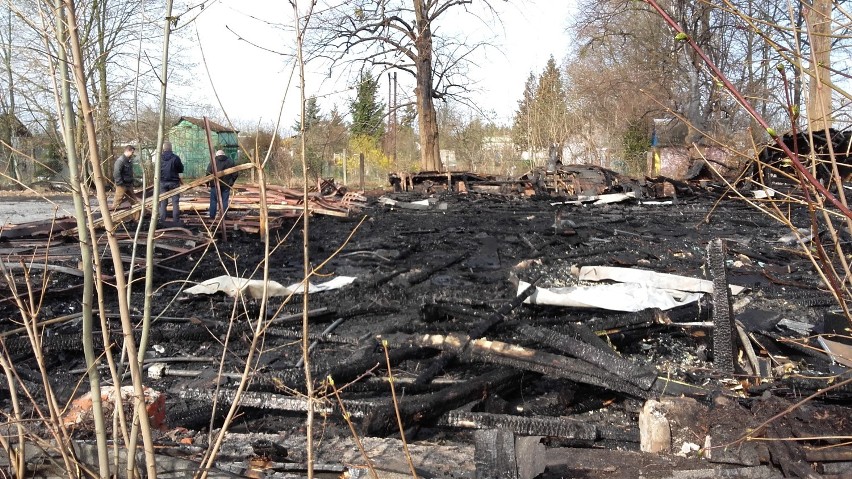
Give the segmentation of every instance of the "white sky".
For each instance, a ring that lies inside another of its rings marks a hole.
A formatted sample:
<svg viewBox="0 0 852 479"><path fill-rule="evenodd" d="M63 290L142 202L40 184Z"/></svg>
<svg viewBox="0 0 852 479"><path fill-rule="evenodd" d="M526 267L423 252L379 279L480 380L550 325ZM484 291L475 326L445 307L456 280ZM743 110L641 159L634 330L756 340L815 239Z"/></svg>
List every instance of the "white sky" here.
<svg viewBox="0 0 852 479"><path fill-rule="evenodd" d="M202 48L218 94L231 120L239 124L273 124L286 94L282 128L287 129L293 125L298 113L298 82L295 76L288 92L287 87L293 63L289 57L253 46L250 42L267 49L290 53L295 40L293 30L279 25L292 25L293 12L288 2L263 0L220 0L209 5L184 34L191 38L190 51L182 52L197 61L191 88L187 90L175 88L172 95L186 95L194 101L218 105L201 59ZM541 0L513 1L495 0L491 3L499 9L502 28L498 25L488 29L480 24L473 30L467 27L465 32L470 38L483 39L493 38L499 50L491 49L481 54L476 61L478 66L468 74L474 83L473 102L483 110L493 112L495 122L509 125L530 72L540 74L551 54L560 63L569 49L571 38L566 31L574 2L570 0ZM346 113L352 93L346 90L349 79L340 68L330 73L319 63L308 63L307 95L317 95L320 109L326 114L336 104L339 111ZM398 75L400 86L399 99L411 94L409 76L401 71ZM382 77L382 97L387 95L387 79ZM438 24L440 28L453 29L459 26ZM195 32L196 27L201 41L200 47ZM454 15L447 15L450 22Z"/></svg>

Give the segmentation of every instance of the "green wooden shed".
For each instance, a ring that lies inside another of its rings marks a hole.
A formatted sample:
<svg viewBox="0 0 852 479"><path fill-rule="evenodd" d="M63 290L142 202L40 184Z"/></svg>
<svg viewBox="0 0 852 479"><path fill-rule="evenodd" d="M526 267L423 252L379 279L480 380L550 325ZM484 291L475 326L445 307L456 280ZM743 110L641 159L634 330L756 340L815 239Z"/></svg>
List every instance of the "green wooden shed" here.
<svg viewBox="0 0 852 479"><path fill-rule="evenodd" d="M210 157L203 119L183 116L168 132L168 137L172 144L173 150L182 159L184 166L184 178L195 178L204 176L210 161ZM236 162L238 157L238 132L212 121L208 120L211 131L211 140L213 144L214 151L221 149Z"/></svg>

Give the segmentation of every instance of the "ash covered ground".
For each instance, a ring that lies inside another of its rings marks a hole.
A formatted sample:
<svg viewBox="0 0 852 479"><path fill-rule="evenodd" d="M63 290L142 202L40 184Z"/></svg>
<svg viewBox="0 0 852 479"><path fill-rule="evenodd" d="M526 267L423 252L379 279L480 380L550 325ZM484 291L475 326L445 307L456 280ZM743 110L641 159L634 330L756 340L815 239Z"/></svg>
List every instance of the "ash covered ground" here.
<svg viewBox="0 0 852 479"><path fill-rule="evenodd" d="M422 477L475 477L475 442L487 440L446 413L460 412L479 419L534 418L592 426L592 434L528 432L545 447L546 477L668 477L677 469L758 468L769 477L794 476L809 468L804 448L831 445L831 439L791 445L786 456L769 446L749 444L749 452L713 462L691 450L683 455L640 453L638 417L647 399L687 395L701 407L700 432L672 442L673 452L687 442L705 447L705 438L714 435L714 445L732 440L845 372L824 355L778 340L819 333L825 313L836 305L805 256L777 240L790 231L744 203L710 198L687 198L668 205L627 202L600 206L552 205L550 199L444 194L428 210L391 207L371 199L363 212L348 219L315 216L310 222L310 261L315 267L328 260L313 280L318 283L341 275L358 278L351 286L310 295L313 376L329 411L320 415L320 461L333 476L344 452L351 454L350 434L323 379L332 374L338 387L356 381L341 392L357 428L365 437L398 438L380 338L387 339L408 439L419 449L418 468ZM165 394L166 414L157 439L175 456L196 461L207 444L209 427L218 428L239 374L261 306L257 299L185 294L184 288L222 274L259 278L258 265L268 259L271 279L286 285L302 280L302 227L289 220L272 233L274 251L265 259L259 236L235 231L204 253L193 254L156 270L153 309L158 315L149 345L149 365L163 359L169 367L145 384ZM720 374L715 368L711 327L679 324L712 321L709 298L667 311L621 312L524 305L508 307L519 292L513 277L548 288L575 284L571 267L603 265L642 269L708 279L706 246L714 237L726 240L729 282L748 288L733 299L737 317L766 349L757 348L771 375L761 381L740 371L738 376ZM264 337L249 388L253 403L241 407L219 465L227 470L266 453L268 477L291 477L283 465L303 462L304 413L285 400L304 389L300 350L302 301L298 295L285 305L280 297L271 299L266 317L274 320ZM525 327L541 328L566 337L578 337L577 325L585 327L632 366L672 381L672 390L614 387L550 375L547 370L494 360L487 354L475 357L413 341L423 335L476 335L486 323L485 338L549 354L566 355L531 336ZM850 434L849 387L826 394L792 416L776 422L775 436ZM79 323L71 322L51 327L45 341L46 357L61 401L75 397L85 364L79 346ZM20 373L38 391L36 365L21 336L5 340ZM44 319L80 311L79 293L48 294L41 309ZM140 278L132 297L133 313L140 316L144 297ZM2 306L7 330L17 326L14 307ZM459 461L429 458L428 450L440 450ZM401 202L423 199L416 193L391 195ZM794 224L808 226L805 210L794 213ZM218 377L218 362L226 342L224 377ZM215 411L212 399L216 388L226 392ZM405 463L391 467L386 459L387 474L405 472ZM82 425L75 432L83 440L92 436ZM117 319L110 319L113 336L120 332ZM198 362L182 362L173 358L196 358ZM674 390L674 381L690 387ZM107 305L117 312L115 297Z"/></svg>

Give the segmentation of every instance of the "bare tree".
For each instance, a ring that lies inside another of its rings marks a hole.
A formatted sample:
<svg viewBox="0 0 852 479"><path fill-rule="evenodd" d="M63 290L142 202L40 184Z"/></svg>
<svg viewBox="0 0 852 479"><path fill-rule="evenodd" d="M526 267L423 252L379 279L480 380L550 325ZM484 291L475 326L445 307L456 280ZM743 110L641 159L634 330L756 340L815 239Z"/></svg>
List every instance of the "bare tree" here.
<svg viewBox="0 0 852 479"><path fill-rule="evenodd" d="M464 94L467 90L466 71L471 53L485 46L484 42L455 38L450 35L438 34L437 25L451 17L468 16L470 21L482 21L471 8L472 0L358 0L319 10L312 37L312 47L314 55L325 55L335 61L354 60L410 73L414 80L420 144L420 165L423 170L439 170L443 168L440 156L438 120L434 101ZM495 15L488 1L479 3L484 12Z"/></svg>
<svg viewBox="0 0 852 479"><path fill-rule="evenodd" d="M806 17L808 25L809 37L811 41L811 73L812 77L810 82L808 107L807 111L811 130L818 132L832 127L832 96L831 91L826 85L830 84L831 53L832 45L832 0L816 0L810 8L808 8Z"/></svg>

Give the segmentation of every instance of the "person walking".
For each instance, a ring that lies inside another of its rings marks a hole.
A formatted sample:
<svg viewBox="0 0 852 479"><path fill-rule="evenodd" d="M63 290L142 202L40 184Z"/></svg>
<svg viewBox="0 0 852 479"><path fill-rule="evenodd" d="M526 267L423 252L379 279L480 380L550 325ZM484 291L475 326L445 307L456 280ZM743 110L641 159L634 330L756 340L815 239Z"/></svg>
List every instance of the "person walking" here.
<svg viewBox="0 0 852 479"><path fill-rule="evenodd" d="M160 167L160 193L162 194L179 187L182 181L180 175L184 170L181 158L172 151L172 144L169 142L163 142ZM172 207L172 219L174 223L180 223L179 194L171 197ZM160 221L165 221L167 208L168 199L159 202L159 217Z"/></svg>
<svg viewBox="0 0 852 479"><path fill-rule="evenodd" d="M135 153L135 147L132 145L127 145L123 154L116 159L113 171L113 180L115 184L115 195L113 201L112 210L115 211L123 201L126 198L132 207L140 203L139 199L134 191L134 176L132 160ZM137 213L133 215L134 221L139 221L142 213Z"/></svg>
<svg viewBox="0 0 852 479"><path fill-rule="evenodd" d="M221 209L223 216L228 207L230 191L238 176L236 172L218 178L219 189L221 190L222 204ZM217 150L215 157L215 172L219 172L235 166L235 162L221 150ZM208 183L210 187L210 198L209 217L212 219L216 217L218 203L218 195L216 185L218 180L215 179ZM214 165L212 161L208 166L207 170L207 174L214 174Z"/></svg>

